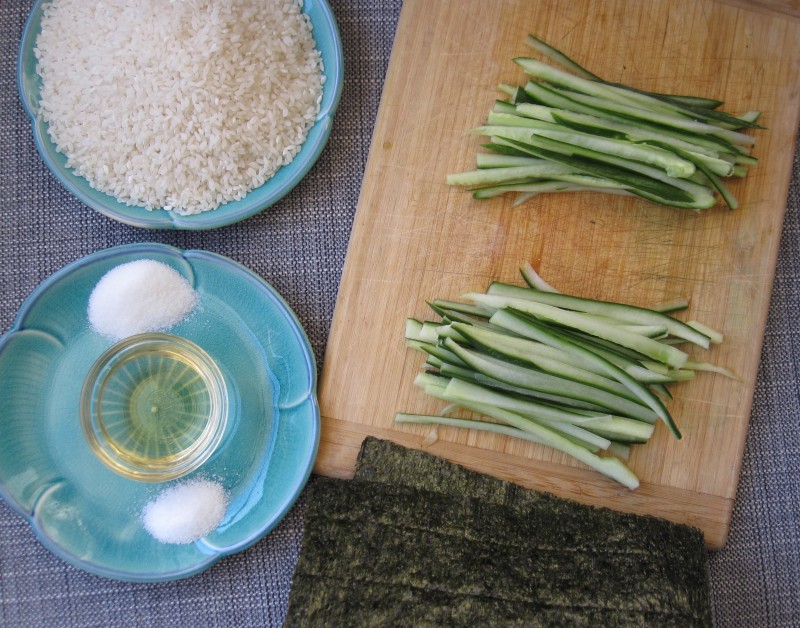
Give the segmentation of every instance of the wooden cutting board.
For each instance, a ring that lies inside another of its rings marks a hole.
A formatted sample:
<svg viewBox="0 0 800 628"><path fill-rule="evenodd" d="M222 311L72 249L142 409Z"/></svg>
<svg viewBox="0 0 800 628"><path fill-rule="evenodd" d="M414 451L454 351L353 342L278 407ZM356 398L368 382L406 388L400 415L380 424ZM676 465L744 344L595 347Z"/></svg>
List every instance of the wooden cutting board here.
<svg viewBox="0 0 800 628"><path fill-rule="evenodd" d="M701 527L712 549L725 544L743 454L796 141L800 95L800 20L762 10L752 11L708 0L542 0L536 1L406 0L403 6L374 133L324 363L319 393L323 423L316 473L350 478L362 439L369 434L432 452L468 467L586 503L659 516ZM660 424L652 441L634 452L629 463L643 482L636 491L626 490L564 455L541 446L492 435L440 428L435 444L423 444L431 428L393 424L395 412L436 413L443 404L426 397L411 384L424 359L404 347L403 330L406 317L431 318L425 299L456 298L463 292L485 289L492 279L519 282L518 267L526 260L534 262L545 279L565 293L645 305L685 296L692 303L686 315L724 332L725 343L695 356L728 366L743 377L739 382L708 373L675 388L670 407L685 437L676 442ZM590 194L545 195L516 208L509 197L475 202L467 192L444 185L445 174L472 169L482 139L465 132L481 124L497 96L496 84L523 80L511 57L532 54L522 41L529 32L547 40L602 77L655 91L704 95L725 100L724 110L735 113L758 108L769 130L759 132L755 153L762 161L746 178L731 185L742 206L734 213L720 206L700 213L664 208L640 200ZM786 13L798 13L796 4L781 2L774 5Z"/></svg>

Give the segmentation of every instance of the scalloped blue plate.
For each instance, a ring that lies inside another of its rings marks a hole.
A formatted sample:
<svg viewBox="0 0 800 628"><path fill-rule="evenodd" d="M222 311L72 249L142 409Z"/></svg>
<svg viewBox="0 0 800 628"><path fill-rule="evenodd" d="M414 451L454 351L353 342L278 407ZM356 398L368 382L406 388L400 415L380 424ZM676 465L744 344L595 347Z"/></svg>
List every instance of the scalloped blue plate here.
<svg viewBox="0 0 800 628"><path fill-rule="evenodd" d="M149 582L184 578L205 570L221 558L249 547L274 528L296 500L310 475L318 447L320 419L316 395L316 368L309 342L294 314L279 295L258 276L228 258L204 251L183 251L160 244L132 244L100 251L70 264L47 279L25 301L10 331L0 339L0 396L4 401L0 415L0 495L27 520L45 547L79 569L116 579ZM140 519L144 505L169 485L131 481L107 469L92 453L82 434L79 418L79 400L82 381L92 363L112 342L91 330L86 313L89 295L101 276L119 264L144 258L165 262L183 274L199 294L199 305L189 316L170 331L196 342L216 360L231 388L233 409L221 446L195 475L222 482L231 499L225 518L217 530L191 545L160 544L144 530Z"/></svg>
<svg viewBox="0 0 800 628"><path fill-rule="evenodd" d="M17 68L18 87L22 103L31 117L35 142L43 161L61 183L84 204L109 217L132 226L155 229L199 230L215 228L235 223L252 216L274 204L294 188L318 159L330 135L334 113L340 100L343 81L343 54L339 32L333 13L326 0L304 0L303 11L311 20L314 39L323 59L325 80L320 112L305 141L302 148L291 163L281 168L274 176L240 200L227 203L214 210L189 216L182 216L174 212L161 210L149 211L141 207L127 206L110 196L92 188L87 180L67 168L65 156L56 149L47 132L47 124L38 113L41 82L36 70L36 60L33 52L36 39L41 29L42 7L48 0L36 0L26 23L21 40Z"/></svg>

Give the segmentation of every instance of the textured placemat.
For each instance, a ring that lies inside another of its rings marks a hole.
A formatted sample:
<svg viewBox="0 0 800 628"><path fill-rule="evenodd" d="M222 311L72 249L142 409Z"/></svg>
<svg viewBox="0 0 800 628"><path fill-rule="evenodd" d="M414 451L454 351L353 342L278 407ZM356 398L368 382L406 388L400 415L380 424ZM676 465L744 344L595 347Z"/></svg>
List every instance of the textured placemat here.
<svg viewBox="0 0 800 628"><path fill-rule="evenodd" d="M243 223L209 232L175 233L139 230L113 222L75 201L45 169L35 150L28 121L17 96L15 73L18 43L32 0L0 0L0 271L0 331L7 331L23 299L45 278L69 262L100 249L131 242L156 241L187 248L201 248L224 254L250 267L278 289L298 315L321 362L387 64L402 0L331 0L344 45L345 86L329 142L319 161L300 185L272 209ZM800 406L797 371L800 360L800 329L796 321L800 305L800 191L796 161L739 490L727 549L710 556L713 609L718 626L800 626ZM80 572L52 556L39 544L28 525L0 501L0 626L279 626L286 613L291 577L299 550L304 507L303 498L274 532L246 552L222 561L208 572L187 580L169 584L137 585L111 581Z"/></svg>
<svg viewBox="0 0 800 628"><path fill-rule="evenodd" d="M479 474L418 450L411 450L370 437L363 442L354 481L317 479L308 491L303 547L294 576L287 624L291 626L447 625L452 626L499 625L607 625L710 626L711 619L706 551L700 530L650 517L638 516L582 505Z"/></svg>
<svg viewBox="0 0 800 628"><path fill-rule="evenodd" d="M236 225L205 232L174 232L143 230L122 225L88 209L67 193L43 165L34 145L29 121L20 103L16 83L16 64L19 40L33 0L0 0L0 261L0 332L7 331L23 300L45 278L68 263L97 250L133 242L156 241L184 248L205 249L222 254L242 263L269 281L293 308L307 332L319 364L321 364L340 277L401 1L331 0L344 48L345 79L342 96L327 146L318 161L298 187L268 211ZM29 526L0 500L0 626L280 626L286 613L290 581L299 550L303 518L302 499L274 532L246 552L223 560L209 571L187 580L161 584L134 584L109 580L79 571L54 557L39 543Z"/></svg>

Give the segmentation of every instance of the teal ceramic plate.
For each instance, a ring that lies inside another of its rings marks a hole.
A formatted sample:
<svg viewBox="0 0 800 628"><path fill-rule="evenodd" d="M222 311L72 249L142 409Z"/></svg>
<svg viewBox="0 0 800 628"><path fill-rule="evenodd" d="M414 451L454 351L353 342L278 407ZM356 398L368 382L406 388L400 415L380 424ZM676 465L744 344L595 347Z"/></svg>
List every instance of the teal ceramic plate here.
<svg viewBox="0 0 800 628"><path fill-rule="evenodd" d="M24 303L10 331L0 341L0 493L7 502L28 521L46 548L80 569L113 578L134 581L163 581L186 577L206 569L222 557L246 549L274 528L297 498L309 476L316 455L319 438L319 411L316 398L316 370L311 347L298 321L281 297L262 279L228 258L202 251L183 251L160 244L134 244L103 250L68 265L41 284ZM119 264L145 257L169 264L183 274L199 294L199 306L171 331L200 345L216 361L230 385L233 409L223 440L215 454L195 474L223 483L231 501L221 526L204 539L188 545L163 544L150 537L139 520L144 505L171 483L160 484L131 481L107 469L92 453L82 433L79 418L79 399L83 379L95 359L113 343L90 329L86 314L89 295L101 276Z"/></svg>
<svg viewBox="0 0 800 628"><path fill-rule="evenodd" d="M335 18L326 0L304 0L303 10L310 18L314 39L323 59L325 80L320 112L301 150L292 162L282 168L262 186L252 191L241 200L230 202L212 211L190 216L181 216L173 212L160 210L150 211L140 207L131 207L117 201L113 197L93 189L86 180L67 168L65 155L57 151L47 132L47 125L38 113L41 83L36 70L36 60L33 52L36 39L41 29L42 7L48 0L37 0L26 23L21 40L17 68L19 93L24 106L31 117L35 142L44 162L60 182L83 203L95 210L118 221L135 226L154 229L175 229L198 230L215 228L235 223L254 215L275 203L295 187L318 159L330 135L334 113L339 103L343 81L343 58L341 42Z"/></svg>

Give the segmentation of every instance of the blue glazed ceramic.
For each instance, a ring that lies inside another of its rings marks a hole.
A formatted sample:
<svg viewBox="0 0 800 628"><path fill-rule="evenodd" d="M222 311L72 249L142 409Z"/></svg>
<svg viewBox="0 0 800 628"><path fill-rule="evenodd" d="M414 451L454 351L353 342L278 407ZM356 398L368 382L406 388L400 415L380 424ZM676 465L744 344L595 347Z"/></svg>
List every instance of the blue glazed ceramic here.
<svg viewBox="0 0 800 628"><path fill-rule="evenodd" d="M24 303L10 331L0 339L0 396L4 401L0 414L0 495L29 523L46 548L76 567L111 578L134 581L164 581L186 577L207 569L222 557L246 549L274 528L293 504L309 477L319 443L319 411L316 399L316 370L312 351L299 322L281 297L259 277L230 259L204 251L183 251L160 244L137 244L112 248L87 256L63 268L41 284ZM199 304L187 318L169 331L197 343L216 361L229 385L232 409L220 447L202 467L187 478L202 476L223 484L231 500L221 527L194 544L174 545L159 543L144 530L140 517L145 504L174 482L159 484L133 481L111 471L93 454L81 431L79 412L80 389L90 366L113 342L91 330L87 317L87 301L98 280L115 265L143 258L159 260L180 271L198 292Z"/></svg>
<svg viewBox="0 0 800 628"><path fill-rule="evenodd" d="M341 41L334 16L326 0L305 0L303 10L310 18L317 47L323 58L325 81L320 111L316 122L310 130L303 147L291 163L281 168L272 178L240 200L227 203L215 210L189 216L182 216L173 212L160 210L150 211L140 207L127 206L108 195L93 189L86 180L67 168L65 155L57 151L47 132L47 124L38 114L41 82L36 72L35 41L40 31L43 5L49 0L37 0L28 19L21 39L18 62L18 85L22 103L31 117L35 142L45 164L65 187L87 206L111 218L134 226L153 229L175 229L198 230L215 228L235 223L250 217L274 204L294 188L318 159L330 135L334 113L339 102L343 81L343 61Z"/></svg>

